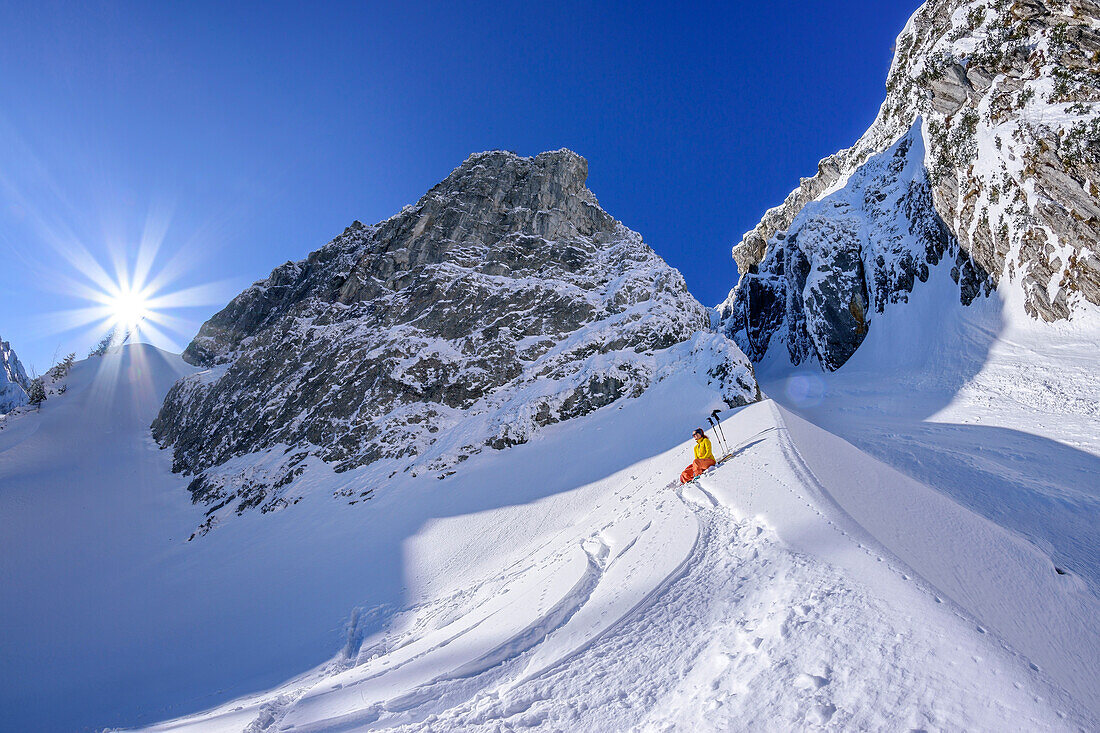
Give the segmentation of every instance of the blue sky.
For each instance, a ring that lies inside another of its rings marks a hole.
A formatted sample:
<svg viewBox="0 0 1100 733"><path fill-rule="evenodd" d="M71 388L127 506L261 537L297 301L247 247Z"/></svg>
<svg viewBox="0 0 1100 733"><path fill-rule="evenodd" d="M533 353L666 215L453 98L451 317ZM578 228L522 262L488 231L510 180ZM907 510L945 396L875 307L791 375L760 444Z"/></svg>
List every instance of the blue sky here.
<svg viewBox="0 0 1100 733"><path fill-rule="evenodd" d="M0 336L41 373L56 352L85 354L97 335L95 323L68 330L62 313L89 305L74 282L86 282L94 259L108 274L132 268L141 241L161 243L149 272L164 274L166 292L187 289L166 334L181 348L205 319L250 282L322 245L352 221L378 222L415 200L474 151L503 147L527 155L567 146L589 159L589 186L610 213L635 230L685 276L693 293L708 306L720 301L737 279L729 248L827 155L852 143L872 121L882 98L893 42L917 1L854 0L846 2L697 3L234 3L0 3Z"/></svg>

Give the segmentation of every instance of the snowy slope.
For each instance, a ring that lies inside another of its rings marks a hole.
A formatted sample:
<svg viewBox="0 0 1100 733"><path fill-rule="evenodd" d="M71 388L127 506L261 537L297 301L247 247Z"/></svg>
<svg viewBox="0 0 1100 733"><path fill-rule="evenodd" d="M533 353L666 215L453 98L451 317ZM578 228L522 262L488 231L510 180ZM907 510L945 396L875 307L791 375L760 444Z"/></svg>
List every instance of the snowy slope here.
<svg viewBox="0 0 1100 733"><path fill-rule="evenodd" d="M318 476L295 512L247 515L194 543L185 541L199 514L146 428L173 379L192 370L176 357L137 345L75 366L67 393L0 431L0 570L6 598L0 613L0 704L14 730L77 730L120 725L176 730L542 729L775 729L1076 730L1093 728L1100 717L1100 638L1092 625L1100 610L1095 584L1095 490L1081 478L1096 475L1095 403L1085 399L1097 369L1082 325L1065 324L1060 340L1026 341L1028 323L1008 325L992 299L973 309L939 297L934 290L954 286L947 272L934 268L926 288L885 316L905 320L872 336L850 362L833 374L763 365L772 400L727 414L723 430L736 455L691 488L667 488L689 457L685 433L723 400L703 370L672 369L644 394L548 429L527 444L477 456L447 480L409 479L368 511L324 499L333 491L356 486L356 471ZM1010 441L981 440L991 450L951 484L956 467L932 459L980 419L1012 433ZM1038 388L1010 370L1038 364L1041 342L1057 352L1066 375L1047 369ZM1006 485L1019 503L1039 510L1030 523L997 512ZM1074 525L1054 500L1073 501L1085 522ZM1016 400L1009 409L990 399L995 390ZM1026 459L1010 462L1009 448L1023 444ZM1012 466L1019 484L1003 481Z"/></svg>
<svg viewBox="0 0 1100 733"><path fill-rule="evenodd" d="M123 352L77 363L67 380L69 390L42 403L41 410L9 416L0 435L0 580L5 598L0 607L0 706L10 730L73 730L131 719L111 717L139 705L164 706L164 701L130 679L136 661L144 655L141 674L164 683L165 656L193 643L180 634L189 627L172 619L174 600L164 589L179 580L162 576L163 557L190 529L198 512L187 502L184 482L170 474L170 458L153 447L147 427L171 383L193 370L178 357L147 347L126 347Z"/></svg>
<svg viewBox="0 0 1100 733"><path fill-rule="evenodd" d="M1082 320L1056 328L1010 317L1021 309L993 298L968 308L942 295L955 286L945 264L931 270L927 286L888 313L891 324L870 337L855 358L832 375L779 362L761 366L774 401L744 408L723 423L735 456L693 487L671 492L665 483L681 469L689 447L681 444L572 492L568 511L560 497L434 522L406 547L410 601L388 629L352 634L339 656L271 691L160 726L155 730L299 730L540 728L550 730L741 729L764 725L772 729L1076 730L1094 728L1100 714L1097 567L1096 434L1096 331ZM967 471L960 471L959 435L983 421L999 424L970 436ZM566 519L532 542L527 538L550 517ZM1042 360L1056 354L1062 374ZM1043 381L1019 378L1044 368Z"/></svg>
<svg viewBox="0 0 1100 733"><path fill-rule="evenodd" d="M976 614L1001 630L1021 650L1046 669L1064 667L1067 688L1092 679L1095 700L1096 658L1100 637L1095 627L1096 609L1088 610L1100 595L1100 430L1100 352L1100 311L1084 307L1073 321L1044 325L1025 316L1020 302L991 297L966 307L947 295L955 288L945 265L933 269L926 286L914 291L908 304L890 309L854 357L837 372L825 376L813 367L793 368L783 359L772 359L762 366L764 388L788 407L916 481L926 485L1011 532L1030 551L1046 555L1050 566L1033 578L1008 582L997 572L990 579L1008 589L1009 597L997 601L978 592ZM957 554L941 542L940 550L947 558Z"/></svg>
<svg viewBox="0 0 1100 733"><path fill-rule="evenodd" d="M1023 316L1020 304L993 298L965 307L943 295L953 287L943 267L936 269L925 288L914 292L909 304L883 316L882 327L843 368L826 378L810 369L793 369L777 359L764 366L769 392L810 419L902 471L933 486L977 512L1020 534L1052 557L1052 561L1100 596L1100 432L1100 353L1100 311L1085 308L1073 322L1043 325Z"/></svg>
<svg viewBox="0 0 1100 733"><path fill-rule="evenodd" d="M600 487L574 491L679 442L702 415L725 404L700 359L697 373L684 363L655 365L660 381L647 394L578 419L579 428L549 427L544 438L465 461L463 471L440 482L433 475L402 479L370 505L331 501L333 492L356 494L363 484L362 471L315 473L294 512L247 515L218 532L187 542L203 511L190 503L185 479L170 472L171 456L153 443L148 428L172 382L194 368L151 347L129 346L118 353L76 364L65 396L45 402L41 413L19 414L0 435L0 576L6 599L0 606L0 704L6 723L25 730L81 730L99 726L143 723L205 708L243 693L271 687L324 661L347 643L349 617L358 617L355 634L369 635L394 623L417 599L419 561L410 552L434 541L436 527L457 521L465 528L440 546L453 570L520 556L587 512ZM696 345L689 341L679 347L685 359Z"/></svg>
<svg viewBox="0 0 1100 733"><path fill-rule="evenodd" d="M524 532L562 509L546 502L437 523L409 547L414 603L390 631L357 639L331 661L269 693L240 699L202 715L158 725L151 730L264 730L331 731L374 729L725 730L765 726L769 729L1071 730L1086 725L1100 705L1095 646L1074 646L1080 622L1048 634L1059 645L1038 663L1011 646L1011 634L973 614L1013 605L1014 582L1033 586L1045 609L1062 608L1060 619L1084 619L1100 610L1095 598L1082 596L1055 577L1048 558L993 524L870 458L844 442L767 402L745 408L724 427L737 455L694 485L674 492L664 483L679 470L687 445L677 447L573 492L568 522L512 553L464 568L449 559L456 545L491 543L501 550L500 519Z"/></svg>
<svg viewBox="0 0 1100 733"><path fill-rule="evenodd" d="M722 424L735 456L692 486L673 492L666 484L682 467L689 448L683 443L569 493L576 501L563 513L561 497L435 522L407 547L411 600L389 629L358 635L334 659L264 694L246 697L200 715L155 726L154 730L265 730L328 731L374 729L716 730L747 729L1092 730L1100 719L1100 594L1097 587L1100 445L1097 435L1097 320L1088 312L1070 324L1037 324L995 296L968 307L945 295L957 287L946 263L931 268L926 285L882 317L887 321L839 371L825 375L815 366L794 368L783 358L759 366L768 391L778 399L743 408ZM568 520L528 543L531 530L564 513Z"/></svg>

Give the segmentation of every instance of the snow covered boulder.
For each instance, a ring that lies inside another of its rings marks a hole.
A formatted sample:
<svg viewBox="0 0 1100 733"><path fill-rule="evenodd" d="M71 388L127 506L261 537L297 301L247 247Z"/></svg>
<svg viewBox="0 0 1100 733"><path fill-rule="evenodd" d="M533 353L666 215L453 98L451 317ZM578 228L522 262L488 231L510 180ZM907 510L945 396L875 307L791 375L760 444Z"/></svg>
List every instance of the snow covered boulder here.
<svg viewBox="0 0 1100 733"><path fill-rule="evenodd" d="M710 312L689 294L681 274L667 265L640 237L605 212L585 185L588 162L569 150L559 150L528 158L500 150L472 155L414 205L373 227L355 223L303 261L281 265L204 324L184 354L185 360L210 369L180 381L169 393L152 429L159 442L174 449L174 469L196 475L190 486L195 499L224 512L259 507L265 512L287 506L287 489L309 466L321 461L337 471L370 466L363 498L398 474L447 476L470 455L525 442L546 425L583 416L617 401L640 396L667 366L665 352L710 328ZM706 365L730 405L755 400L759 394L748 360L724 337L727 366ZM688 360L695 352L689 349L675 352Z"/></svg>

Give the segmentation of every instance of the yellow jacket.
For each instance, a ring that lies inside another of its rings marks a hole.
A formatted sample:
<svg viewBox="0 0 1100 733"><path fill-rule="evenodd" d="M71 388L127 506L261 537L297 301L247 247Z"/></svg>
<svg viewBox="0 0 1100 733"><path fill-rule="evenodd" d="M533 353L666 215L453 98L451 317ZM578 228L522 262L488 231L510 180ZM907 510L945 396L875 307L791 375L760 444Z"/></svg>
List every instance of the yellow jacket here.
<svg viewBox="0 0 1100 733"><path fill-rule="evenodd" d="M694 447L694 455L696 460L714 460L714 456L712 452L711 443L707 437L703 437L701 440L697 441Z"/></svg>

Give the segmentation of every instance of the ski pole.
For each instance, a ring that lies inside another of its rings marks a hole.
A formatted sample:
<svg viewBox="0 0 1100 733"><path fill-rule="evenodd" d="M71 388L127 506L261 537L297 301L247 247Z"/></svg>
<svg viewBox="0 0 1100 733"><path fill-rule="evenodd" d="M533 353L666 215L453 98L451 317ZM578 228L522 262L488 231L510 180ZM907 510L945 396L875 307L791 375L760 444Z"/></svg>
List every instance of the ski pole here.
<svg viewBox="0 0 1100 733"><path fill-rule="evenodd" d="M716 439L719 443L722 453L724 454L729 452L727 447L716 429L716 426L713 417L709 416L708 415L707 419L710 426L715 435Z"/></svg>
<svg viewBox="0 0 1100 733"><path fill-rule="evenodd" d="M712 413L713 418L714 418L717 430L721 437L723 442L728 446L728 442L726 441L724 436L724 432L721 427L720 423L719 410L715 409Z"/></svg>
<svg viewBox="0 0 1100 733"><path fill-rule="evenodd" d="M718 435L722 437L722 442L726 443L727 448L726 452L729 452L728 449L729 444L726 441L726 435L722 428L722 418L718 417L718 413L717 409L710 415L714 416L714 423L718 429Z"/></svg>

